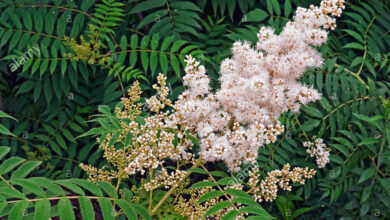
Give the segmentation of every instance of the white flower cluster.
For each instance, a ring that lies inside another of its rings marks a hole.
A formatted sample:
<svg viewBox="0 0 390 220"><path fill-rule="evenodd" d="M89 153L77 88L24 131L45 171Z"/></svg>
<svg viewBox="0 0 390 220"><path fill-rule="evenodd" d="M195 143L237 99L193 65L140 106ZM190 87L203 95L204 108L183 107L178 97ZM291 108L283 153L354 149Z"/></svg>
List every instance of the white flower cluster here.
<svg viewBox="0 0 390 220"><path fill-rule="evenodd" d="M303 146L309 148L305 151L311 156L309 157L316 157L316 161L319 168L324 168L329 161L329 154L331 150L332 149L328 148L321 138L315 138L314 136L314 142L310 142L308 141L303 143Z"/></svg>
<svg viewBox="0 0 390 220"><path fill-rule="evenodd" d="M187 88L176 103L175 108L180 118L193 127L200 137L201 156L204 160L209 161L223 160L232 171L238 171L240 165L255 161L258 152L258 148L265 144L276 141L276 137L283 132L284 128L278 121L279 116L289 110L298 112L301 105L305 105L320 98L318 91L297 81L307 69L322 66L321 54L312 47L322 45L327 40L327 33L324 29L335 27L335 20L332 16L340 16L344 0L323 0L319 8L312 6L308 9L298 8L295 18L286 24L280 35L276 35L271 27L261 27L258 37L258 41L255 48L251 48L249 42L235 42L232 49L233 55L231 59L226 59L221 63L220 74L221 89L213 94L209 85L210 80L206 74L205 68L191 56L187 56L184 83Z"/></svg>

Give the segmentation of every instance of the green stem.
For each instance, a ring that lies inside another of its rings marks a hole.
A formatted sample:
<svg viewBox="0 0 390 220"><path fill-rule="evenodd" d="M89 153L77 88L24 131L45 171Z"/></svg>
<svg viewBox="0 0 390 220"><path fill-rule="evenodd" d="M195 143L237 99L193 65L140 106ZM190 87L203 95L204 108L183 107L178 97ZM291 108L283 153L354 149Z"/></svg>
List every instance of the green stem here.
<svg viewBox="0 0 390 220"><path fill-rule="evenodd" d="M387 126L389 122L389 118L386 118L385 123L384 129L383 132L382 139L379 152L377 158L377 162L375 175L372 177L371 188L374 185L376 176L377 176L378 172L379 169L380 171L381 158L384 146L386 141L385 142L386 138L387 134L386 135Z"/></svg>
<svg viewBox="0 0 390 220"><path fill-rule="evenodd" d="M346 68L343 68L343 70L349 73L361 82L366 88L367 89L369 89L368 85L364 82L359 75L360 75L360 71L362 70L359 70L359 73L356 73ZM338 64L334 64L335 69L336 68L340 67L340 65ZM364 56L365 58L365 55Z"/></svg>

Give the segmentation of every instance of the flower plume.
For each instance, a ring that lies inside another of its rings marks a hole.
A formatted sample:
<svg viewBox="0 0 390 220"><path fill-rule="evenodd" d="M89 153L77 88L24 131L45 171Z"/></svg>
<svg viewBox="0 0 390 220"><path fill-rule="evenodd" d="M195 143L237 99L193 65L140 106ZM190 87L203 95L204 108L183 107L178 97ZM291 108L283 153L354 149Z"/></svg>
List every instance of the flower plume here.
<svg viewBox="0 0 390 220"><path fill-rule="evenodd" d="M183 79L184 84L187 88L175 104L176 114L192 127L198 134L200 138L201 155L204 160L209 161L223 160L231 171L238 171L241 164L250 163L255 161L260 146L276 141L277 136L284 131L284 127L279 123L278 119L285 111L299 112L300 106L308 104L319 99L320 95L316 89L302 84L298 81L304 72L311 68L321 67L323 62L321 55L315 48L326 42L328 33L327 29L333 30L336 26L335 17L340 16L344 5L344 0L323 0L319 6L311 6L307 9L303 8L298 8L293 19L287 23L280 34L276 35L272 27L262 27L258 34L258 42L254 48L247 42L234 42L232 50L232 57L224 60L220 67L220 75L221 89L213 93L209 85L209 79L203 66L191 56L186 56L186 75Z"/></svg>

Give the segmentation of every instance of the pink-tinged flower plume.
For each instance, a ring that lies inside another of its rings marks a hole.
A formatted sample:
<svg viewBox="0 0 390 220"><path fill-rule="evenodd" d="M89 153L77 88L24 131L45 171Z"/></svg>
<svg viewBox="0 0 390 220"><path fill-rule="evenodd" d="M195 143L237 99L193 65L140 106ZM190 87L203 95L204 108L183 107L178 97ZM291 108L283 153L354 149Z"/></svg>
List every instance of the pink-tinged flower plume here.
<svg viewBox="0 0 390 220"><path fill-rule="evenodd" d="M235 42L232 49L233 57L225 59L221 64L220 71L221 88L215 93L212 92L209 83L209 79L203 66L190 55L186 59L187 65L185 69L186 74L183 78L184 84L187 88L179 98L174 107L179 117L198 133L200 140L200 154L204 160L209 161L223 160L231 171L238 171L241 164L256 162L259 146L275 142L278 135L284 131L284 127L279 123L278 118L287 111L299 112L300 106L308 104L319 99L320 95L318 91L310 86L302 85L298 80L307 69L321 67L323 61L321 55L315 48L326 42L328 33L327 28L332 30L336 27L335 16L340 16L344 5L344 0L323 0L319 7L311 5L309 9L298 8L295 17L287 23L280 34L276 35L272 27L262 27L258 34L258 41L254 49L248 42Z"/></svg>

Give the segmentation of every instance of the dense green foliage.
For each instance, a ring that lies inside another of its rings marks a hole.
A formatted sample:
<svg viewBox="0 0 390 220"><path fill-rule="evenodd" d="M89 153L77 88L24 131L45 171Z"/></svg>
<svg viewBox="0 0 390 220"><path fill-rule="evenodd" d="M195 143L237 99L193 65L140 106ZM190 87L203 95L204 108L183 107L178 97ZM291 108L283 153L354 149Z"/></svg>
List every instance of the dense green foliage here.
<svg viewBox="0 0 390 220"><path fill-rule="evenodd" d="M191 54L201 60L213 81L213 88L218 89L218 67L221 60L229 56L232 43L237 40L256 41L256 34L261 26L273 26L277 33L293 15L296 7L320 3L312 0L261 1L249 0L194 1L166 0L87 1L43 0L21 1L2 0L0 4L0 87L2 110L9 115L1 113L0 138L0 216L8 215L10 220L30 216L59 216L64 219L72 219L72 204L87 219L92 219L98 208L106 219L113 219L112 202L116 203L129 219L139 216L150 220L145 204L129 203L133 195L130 189L140 180L134 178L121 186L123 196L114 187L105 183L93 184L86 181L86 176L79 167L79 163L91 164L103 168L102 152L94 138L85 134L100 134L102 130L90 132L90 128L114 126L108 122L105 105L112 109L126 92L134 80L139 79L145 98L153 93L151 86L160 72L166 74L171 91L168 98L175 100L184 89L181 83L185 55ZM252 213L267 216L264 209L274 217L288 219L338 218L349 219L387 219L390 215L390 39L390 0L350 1L346 3L346 10L338 20L336 30L330 33L328 41L321 49L325 62L321 69L312 70L303 76L302 81L317 88L324 96L317 103L304 107L299 115L286 114L280 119L287 129L275 144L270 144L260 150L258 160L261 173L281 168L285 163L317 169L314 159L308 156L301 144L315 136L323 138L331 150L330 163L304 185L296 185L291 192L282 192L274 203L262 202L261 207L244 198L239 202L252 208ZM86 38L95 32L102 43L98 51L87 55L87 59L71 59L79 55L75 49L82 45L80 35ZM11 67L31 48L38 45L41 51L14 71ZM223 163L206 165L218 179L229 178ZM196 184L198 176L209 174L199 167L190 178ZM178 216L171 207L165 206L165 213L173 219ZM154 199L157 204L164 190L158 190ZM75 39L77 44L66 42L65 36ZM216 192L206 199L223 195ZM27 199L46 198L27 203ZM91 117L102 113L98 119ZM58 198L54 203L48 198Z"/></svg>

